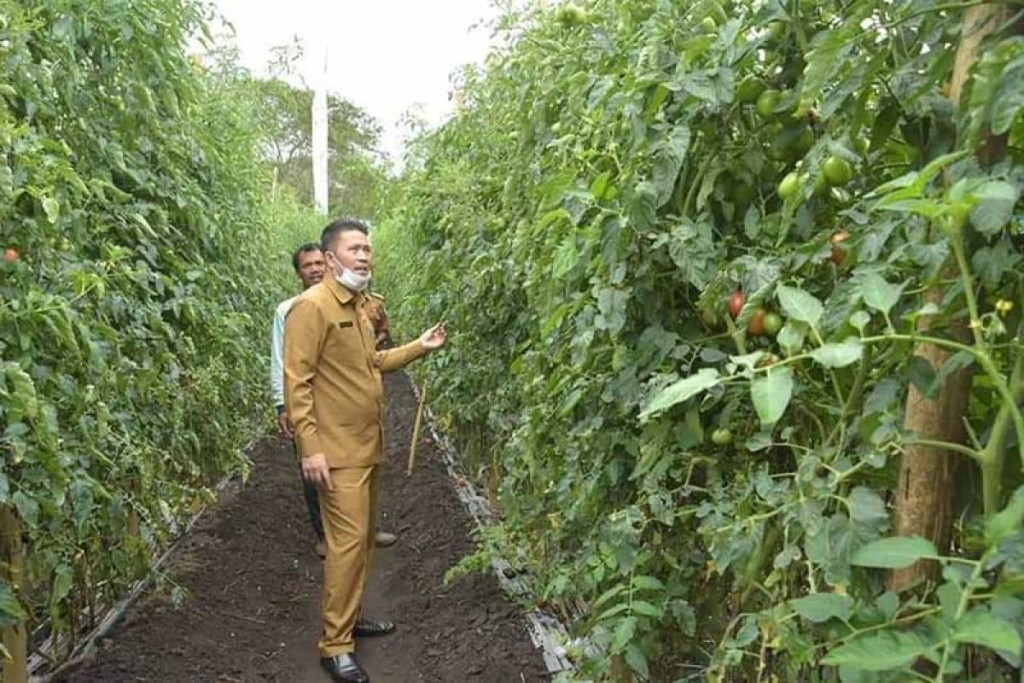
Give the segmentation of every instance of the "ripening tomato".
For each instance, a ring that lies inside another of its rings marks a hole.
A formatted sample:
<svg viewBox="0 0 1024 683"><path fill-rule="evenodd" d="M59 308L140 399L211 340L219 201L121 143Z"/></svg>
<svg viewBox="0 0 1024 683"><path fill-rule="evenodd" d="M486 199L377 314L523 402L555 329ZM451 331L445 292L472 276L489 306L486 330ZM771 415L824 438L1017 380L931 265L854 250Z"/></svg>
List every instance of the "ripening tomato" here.
<svg viewBox="0 0 1024 683"><path fill-rule="evenodd" d="M7 247L4 252L4 259L3 259L5 263L13 263L19 260L19 253L16 248L11 247Z"/></svg>
<svg viewBox="0 0 1024 683"><path fill-rule="evenodd" d="M764 332L768 335L774 337L781 329L783 322L781 316L773 312L767 312L763 319Z"/></svg>
<svg viewBox="0 0 1024 683"><path fill-rule="evenodd" d="M757 336L761 336L765 334L764 320L767 313L764 308L758 308L748 323L747 328L748 335Z"/></svg>
<svg viewBox="0 0 1024 683"><path fill-rule="evenodd" d="M842 229L831 235L830 242L832 246L830 258L837 266L841 264L846 256L846 252L840 245L850 237L850 233L846 229Z"/></svg>
<svg viewBox="0 0 1024 683"><path fill-rule="evenodd" d="M728 309L731 316L734 320L738 317L743 307L745 300L742 290L737 289L730 297L728 303Z"/></svg>

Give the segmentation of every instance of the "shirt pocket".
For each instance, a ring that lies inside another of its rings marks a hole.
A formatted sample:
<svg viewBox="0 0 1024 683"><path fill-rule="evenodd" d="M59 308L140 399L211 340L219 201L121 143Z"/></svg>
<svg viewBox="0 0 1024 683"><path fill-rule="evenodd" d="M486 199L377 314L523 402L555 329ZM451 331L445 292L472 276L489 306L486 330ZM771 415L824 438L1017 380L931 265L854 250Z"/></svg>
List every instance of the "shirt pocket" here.
<svg viewBox="0 0 1024 683"><path fill-rule="evenodd" d="M348 365L365 364L365 354L358 319L343 319L332 322L325 349L325 353L329 355L333 361Z"/></svg>

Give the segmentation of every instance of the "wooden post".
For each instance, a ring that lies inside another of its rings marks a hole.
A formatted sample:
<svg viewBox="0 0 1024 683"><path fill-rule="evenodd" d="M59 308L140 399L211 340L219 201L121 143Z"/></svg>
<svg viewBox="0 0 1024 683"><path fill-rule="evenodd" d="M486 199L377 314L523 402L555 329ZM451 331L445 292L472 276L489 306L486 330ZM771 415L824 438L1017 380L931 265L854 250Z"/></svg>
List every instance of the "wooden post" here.
<svg viewBox="0 0 1024 683"><path fill-rule="evenodd" d="M407 471L407 477L411 475L414 467L416 450L418 442L421 424L426 398L428 386L428 381L424 380L414 425L414 429L410 446L410 450Z"/></svg>
<svg viewBox="0 0 1024 683"><path fill-rule="evenodd" d="M3 506L0 510L0 559L3 563L4 575L17 596L20 591L24 574L24 554L20 521L11 506ZM28 679L27 667L28 645L26 626L23 621L2 629L2 642L9 655L3 662L3 682L8 683L25 683Z"/></svg>
<svg viewBox="0 0 1024 683"><path fill-rule="evenodd" d="M954 515L953 505L956 495L957 468L967 466L957 455L944 449L929 446L911 445L906 448L901 462L896 503L895 530L898 535L917 535L931 540L942 555L949 547ZM964 421L967 415L973 377L969 369L961 369L947 377L933 399L928 398L912 384L907 398L904 427L928 440L962 443L966 437ZM977 60L981 41L1010 17L1008 9L999 4L983 4L966 9L962 23L962 35L955 59L949 95L955 105L959 105L971 67ZM890 578L891 588L901 590L928 576L938 578L939 565L931 561L922 561L906 569L894 571ZM923 342L917 346L914 354L925 358L937 373L949 357L949 351ZM963 319L952 323L945 331L970 344L968 321ZM979 154L984 161L991 163L1000 146L998 141L987 135ZM945 292L941 286L935 286L925 293L924 300L941 306ZM920 331L927 332L934 326L934 318L924 315L917 326ZM943 277L957 279L959 274L954 263L944 268Z"/></svg>

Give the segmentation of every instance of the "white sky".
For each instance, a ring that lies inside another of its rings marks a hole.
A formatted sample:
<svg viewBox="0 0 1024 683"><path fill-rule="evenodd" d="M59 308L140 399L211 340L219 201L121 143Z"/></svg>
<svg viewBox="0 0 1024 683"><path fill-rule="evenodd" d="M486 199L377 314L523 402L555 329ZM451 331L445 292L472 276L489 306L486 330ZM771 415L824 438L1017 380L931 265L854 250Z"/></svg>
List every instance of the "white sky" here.
<svg viewBox="0 0 1024 683"><path fill-rule="evenodd" d="M318 33L329 40L328 90L353 102L378 120L384 128L384 148L396 160L400 154L402 132L395 126L400 116L414 105L422 105L422 112L430 125L438 125L452 109L449 76L463 64L483 61L491 41L489 23L498 13L488 0L292 0L272 2L268 0L214 0L219 11L234 27L243 65L260 75L265 73L271 47L291 43L295 35L304 42L307 57L316 52ZM316 83L308 64L301 67L308 84Z"/></svg>

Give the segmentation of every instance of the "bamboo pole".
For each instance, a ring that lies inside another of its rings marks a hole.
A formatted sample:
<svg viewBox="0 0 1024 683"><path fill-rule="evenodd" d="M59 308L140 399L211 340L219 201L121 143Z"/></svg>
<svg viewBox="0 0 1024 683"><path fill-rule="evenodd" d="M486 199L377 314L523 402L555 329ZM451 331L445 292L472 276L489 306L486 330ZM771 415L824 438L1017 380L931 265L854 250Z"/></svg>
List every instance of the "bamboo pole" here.
<svg viewBox="0 0 1024 683"><path fill-rule="evenodd" d="M420 394L420 398L414 425L414 428L410 448L407 472L407 477L411 476L414 467L416 451L422 419L428 388L428 380L425 379Z"/></svg>
<svg viewBox="0 0 1024 683"><path fill-rule="evenodd" d="M0 557L4 564L6 578L15 594L20 592L24 571L24 555L22 542L20 521L10 506L4 506L0 511ZM2 643L8 654L3 663L3 682L8 683L25 683L28 679L27 669L28 643L26 627L24 621L2 628Z"/></svg>

